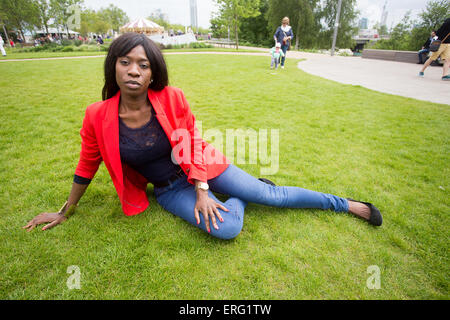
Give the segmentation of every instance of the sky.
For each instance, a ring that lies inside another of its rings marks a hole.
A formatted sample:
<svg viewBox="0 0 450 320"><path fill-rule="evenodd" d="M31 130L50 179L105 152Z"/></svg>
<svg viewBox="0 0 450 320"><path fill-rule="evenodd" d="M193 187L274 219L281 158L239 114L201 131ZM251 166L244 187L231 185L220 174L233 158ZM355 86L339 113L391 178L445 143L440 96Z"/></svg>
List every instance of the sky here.
<svg viewBox="0 0 450 320"><path fill-rule="evenodd" d="M97 10L102 7L106 7L111 3L124 10L131 19L136 19L140 17L147 17L157 9L161 9L162 12L167 14L170 22L185 25L190 25L190 13L189 0L93 0L84 0L85 7ZM399 22L409 9L412 13L412 17L416 17L426 6L427 0L387 0L387 7L388 12L387 23L388 28ZM357 7L361 13L360 17L365 17L369 19L369 27L373 26L381 18L382 8L386 0L357 0ZM209 28L209 22L212 12L217 10L214 0L197 0L198 16L199 27Z"/></svg>
<svg viewBox="0 0 450 320"><path fill-rule="evenodd" d="M419 13L426 7L427 0L387 0L386 8L388 12L387 21L387 25L388 29L395 26L404 16L407 11L410 10L412 18L416 18ZM357 7L360 12L360 18L364 17L369 19L369 27L371 27L376 23L381 20L382 10L386 0L357 0Z"/></svg>

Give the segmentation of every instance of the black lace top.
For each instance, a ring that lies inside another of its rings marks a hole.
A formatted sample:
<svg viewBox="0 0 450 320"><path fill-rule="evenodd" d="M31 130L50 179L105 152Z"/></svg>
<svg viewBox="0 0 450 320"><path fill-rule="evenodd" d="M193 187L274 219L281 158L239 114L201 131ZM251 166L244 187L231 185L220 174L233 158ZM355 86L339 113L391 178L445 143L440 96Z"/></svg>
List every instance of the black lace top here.
<svg viewBox="0 0 450 320"><path fill-rule="evenodd" d="M146 124L139 128L128 128L119 116L119 145L121 160L126 163L145 177L152 183L166 181L175 173L181 169L178 164L172 162L171 157L171 153L172 149L169 140L160 124L152 106L151 119ZM75 175L74 182L81 184L88 184L92 180L81 177Z"/></svg>
<svg viewBox="0 0 450 320"><path fill-rule="evenodd" d="M119 143L121 160L131 166L145 177L150 183L166 181L181 168L177 164L172 162L171 157L172 148L168 138L156 117L153 107L150 121L143 126L135 129L127 127L119 116Z"/></svg>

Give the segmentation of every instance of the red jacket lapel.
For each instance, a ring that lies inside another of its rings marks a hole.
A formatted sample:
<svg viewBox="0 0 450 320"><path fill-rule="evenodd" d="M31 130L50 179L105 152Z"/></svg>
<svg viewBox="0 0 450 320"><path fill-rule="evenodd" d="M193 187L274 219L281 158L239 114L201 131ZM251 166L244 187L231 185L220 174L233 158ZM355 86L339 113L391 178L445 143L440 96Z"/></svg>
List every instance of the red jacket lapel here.
<svg viewBox="0 0 450 320"><path fill-rule="evenodd" d="M156 92L152 90L148 90L148 97L156 113L156 116L161 126L165 132L168 137L170 137L172 133L173 129L173 128L168 119L166 113L162 104L159 97L157 97L161 95ZM166 105L166 107L171 107L170 103L169 105Z"/></svg>
<svg viewBox="0 0 450 320"><path fill-rule="evenodd" d="M105 145L105 149L108 160L104 161L112 177L113 182L119 184L115 187L122 192L123 192L124 187L122 165L120 157L119 142L119 133L118 112L120 97L120 90L113 98L107 100L106 113L103 123L102 121L102 131Z"/></svg>

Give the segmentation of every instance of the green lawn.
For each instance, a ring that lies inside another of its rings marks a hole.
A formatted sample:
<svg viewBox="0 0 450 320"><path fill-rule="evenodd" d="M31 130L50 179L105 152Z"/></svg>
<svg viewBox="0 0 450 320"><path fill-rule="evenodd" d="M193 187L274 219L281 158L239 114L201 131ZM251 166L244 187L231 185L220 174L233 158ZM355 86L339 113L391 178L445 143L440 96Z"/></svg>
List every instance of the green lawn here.
<svg viewBox="0 0 450 320"><path fill-rule="evenodd" d="M450 112L448 106L379 93L358 86L344 85L307 74L296 68L295 60L289 60L286 69L275 72L269 69L269 57L211 55L167 56L171 85L182 88L198 120L203 120L203 129L280 129L280 162L278 174L266 177L281 185L292 185L372 202L380 208L384 218L383 227L375 228L348 214L316 210L278 209L251 204L247 207L243 232L232 241L217 240L160 208L149 185L150 209L135 217L125 216L106 168L103 164L79 205L76 214L64 224L45 232L37 228L30 234L20 228L41 211L57 211L68 196L80 148L79 132L86 106L100 99L103 75L102 70L103 59L87 59L0 63L0 120L0 208L0 299L420 299L449 299L449 131ZM367 289L367 267L377 265L381 271L381 290ZM66 284L69 275L66 271L70 265L77 265L81 272L81 290L69 290ZM239 165L252 174L260 177L259 165Z"/></svg>
<svg viewBox="0 0 450 320"><path fill-rule="evenodd" d="M49 58L60 57L65 57L88 56L105 56L106 52L102 51L94 52L85 51L75 52L44 52L46 51L40 52L14 52L16 51L8 52L6 57L0 56L0 60L23 59Z"/></svg>
<svg viewBox="0 0 450 320"><path fill-rule="evenodd" d="M105 56L107 52L103 51L84 51L62 52L17 52L17 50L7 48L7 57L0 56L0 60L23 59L43 58L66 57L91 56ZM199 49L191 48L183 48L181 49L168 49L163 52L212 52L210 51L219 52L236 52L236 50L232 48L197 48ZM239 49L238 52L261 52L257 50Z"/></svg>

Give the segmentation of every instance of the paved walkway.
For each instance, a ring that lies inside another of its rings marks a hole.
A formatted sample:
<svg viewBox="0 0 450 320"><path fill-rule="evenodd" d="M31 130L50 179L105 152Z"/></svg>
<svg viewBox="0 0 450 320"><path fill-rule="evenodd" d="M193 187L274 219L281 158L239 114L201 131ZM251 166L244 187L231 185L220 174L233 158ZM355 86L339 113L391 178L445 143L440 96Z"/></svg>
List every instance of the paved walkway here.
<svg viewBox="0 0 450 320"><path fill-rule="evenodd" d="M323 54L289 51L286 57L306 59L297 63L299 68L308 73L339 82L347 84L360 85L369 89L391 94L444 104L450 104L450 81L441 81L442 73L442 67L431 66L426 69L424 79L417 76L422 66L417 64L371 59L364 59L360 57L354 57L332 56ZM242 47L247 49L256 49L258 48Z"/></svg>
<svg viewBox="0 0 450 320"><path fill-rule="evenodd" d="M425 72L425 78L419 78L417 75L422 65L415 64L353 57L332 56L321 54L289 51L287 55L289 58L306 59L298 62L298 67L308 73L339 82L347 84L360 85L369 89L391 94L444 104L450 105L450 82L441 80L442 72L442 67L429 67ZM165 53L166 55L177 54L228 54L251 55L268 55L268 49L248 47L240 47L242 48L263 51L259 53L208 52L181 52ZM74 59L74 57L56 57L54 58L28 59L14 60L0 60L2 62L12 61L39 60ZM76 58L96 58L105 56L85 56Z"/></svg>
<svg viewBox="0 0 450 320"><path fill-rule="evenodd" d="M425 71L425 77L420 79L417 75L422 66L417 64L371 59L364 59L360 57L351 57L331 56L320 54L300 53L300 57L307 59L298 63L298 67L306 72L329 79L343 83L363 86L370 89L383 92L417 99L450 105L450 82L441 80L442 74L442 67L429 66Z"/></svg>

